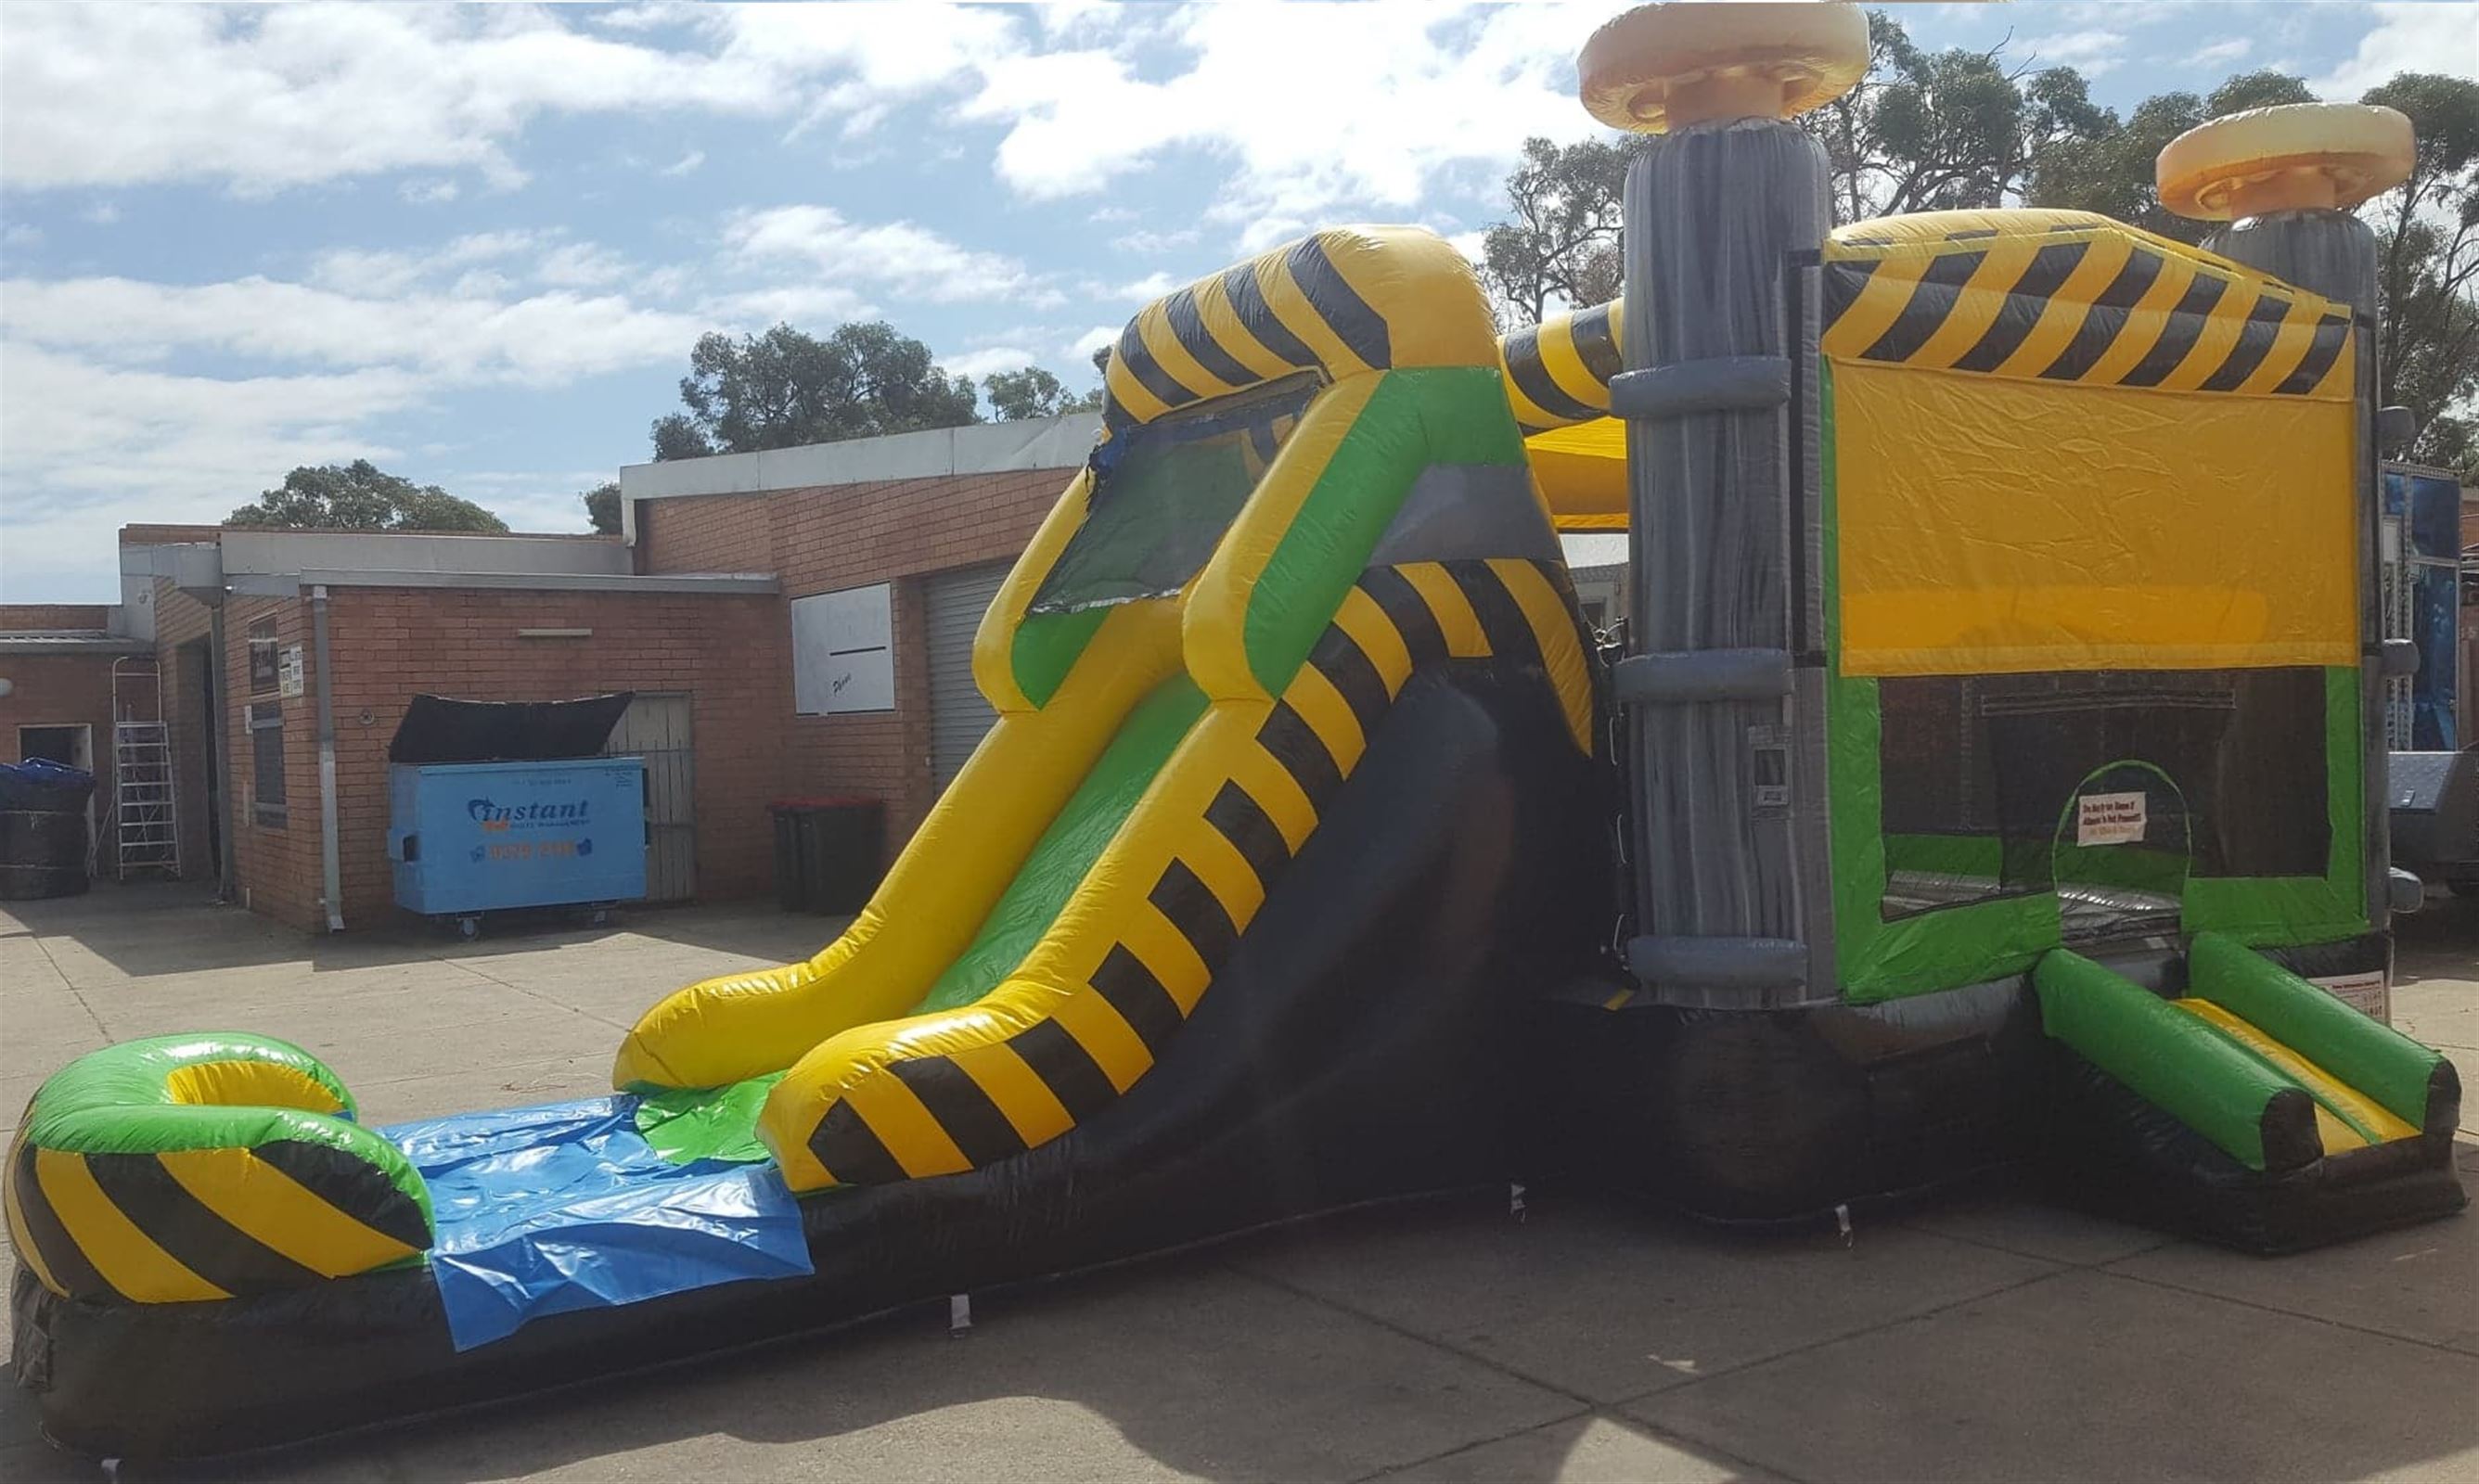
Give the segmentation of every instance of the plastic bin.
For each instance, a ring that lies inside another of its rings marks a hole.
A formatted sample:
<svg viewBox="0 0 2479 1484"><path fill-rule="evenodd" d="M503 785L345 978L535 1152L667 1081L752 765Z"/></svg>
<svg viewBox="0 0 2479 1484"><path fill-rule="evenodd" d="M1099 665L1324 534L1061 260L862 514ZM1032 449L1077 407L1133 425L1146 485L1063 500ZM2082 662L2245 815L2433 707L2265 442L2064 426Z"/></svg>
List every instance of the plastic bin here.
<svg viewBox="0 0 2479 1484"><path fill-rule="evenodd" d="M863 795L779 798L767 805L774 821L778 902L784 911L804 911L819 915L856 914L867 902L884 872L884 802Z"/></svg>
<svg viewBox="0 0 2479 1484"><path fill-rule="evenodd" d="M0 764L0 900L28 900L77 894L89 890L89 843L86 808L97 781L91 772L38 758L15 764Z"/></svg>

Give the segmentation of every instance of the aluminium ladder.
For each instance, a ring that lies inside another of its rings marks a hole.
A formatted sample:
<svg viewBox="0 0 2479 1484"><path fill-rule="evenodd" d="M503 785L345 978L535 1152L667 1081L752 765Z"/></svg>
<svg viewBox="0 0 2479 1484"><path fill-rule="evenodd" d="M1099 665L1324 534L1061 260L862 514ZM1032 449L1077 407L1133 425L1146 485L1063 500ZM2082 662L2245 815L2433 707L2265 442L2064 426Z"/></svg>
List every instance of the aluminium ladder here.
<svg viewBox="0 0 2479 1484"><path fill-rule="evenodd" d="M159 671L151 659L120 659L113 667L114 824L116 879L124 881L141 872L177 873L178 865L177 816L173 765L166 723L162 717ZM137 692L141 686L151 698L152 718L137 717ZM124 681L133 693L124 699Z"/></svg>

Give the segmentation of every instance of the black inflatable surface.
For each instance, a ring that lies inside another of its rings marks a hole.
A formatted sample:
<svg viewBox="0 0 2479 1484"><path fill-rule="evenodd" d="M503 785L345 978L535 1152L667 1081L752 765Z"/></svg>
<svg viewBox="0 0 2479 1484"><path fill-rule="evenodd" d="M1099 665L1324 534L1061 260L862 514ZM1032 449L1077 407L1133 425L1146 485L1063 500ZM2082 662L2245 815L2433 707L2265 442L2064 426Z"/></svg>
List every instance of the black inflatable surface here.
<svg viewBox="0 0 2479 1484"><path fill-rule="evenodd" d="M911 1301L1070 1270L1337 1207L1504 1179L1516 1167L1511 1117L1524 1081L1508 1058L1535 993L1580 968L1569 960L1607 900L1592 779L1542 685L1456 667L1415 674L1371 739L1368 752L1159 1065L1105 1112L1056 1142L970 1173L828 1192L802 1204L817 1272L807 1279L732 1284L616 1309L551 1315L493 1345L456 1354L426 1271L381 1273L257 1298L195 1304L105 1305L62 1299L20 1271L15 1295L17 1380L39 1393L45 1429L64 1446L115 1456L186 1456L246 1449L518 1394L856 1318Z"/></svg>

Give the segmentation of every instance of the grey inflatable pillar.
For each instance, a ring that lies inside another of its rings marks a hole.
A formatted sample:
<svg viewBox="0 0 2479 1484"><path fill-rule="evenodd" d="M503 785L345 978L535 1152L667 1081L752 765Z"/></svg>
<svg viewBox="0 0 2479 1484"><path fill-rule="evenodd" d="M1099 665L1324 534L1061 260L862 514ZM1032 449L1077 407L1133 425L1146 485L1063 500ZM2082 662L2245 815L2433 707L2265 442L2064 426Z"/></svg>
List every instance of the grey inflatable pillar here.
<svg viewBox="0 0 2479 1484"><path fill-rule="evenodd" d="M1612 413L1627 420L1632 618L1614 691L1628 714L1628 781L1637 869L1629 966L1652 998L1677 1004L1753 1009L1834 998L1826 862L1822 672L1793 654L1792 559L1808 535L1793 523L1791 371L1808 332L1793 314L1792 264L1817 251L1831 224L1827 163L1819 145L1787 116L1840 93L1866 64L1865 16L1845 6L1650 6L1604 27L1580 61L1586 105L1606 123L1659 133L1629 170L1623 193L1624 365L1612 384ZM1802 46L1806 53L1788 74L1766 68Z"/></svg>

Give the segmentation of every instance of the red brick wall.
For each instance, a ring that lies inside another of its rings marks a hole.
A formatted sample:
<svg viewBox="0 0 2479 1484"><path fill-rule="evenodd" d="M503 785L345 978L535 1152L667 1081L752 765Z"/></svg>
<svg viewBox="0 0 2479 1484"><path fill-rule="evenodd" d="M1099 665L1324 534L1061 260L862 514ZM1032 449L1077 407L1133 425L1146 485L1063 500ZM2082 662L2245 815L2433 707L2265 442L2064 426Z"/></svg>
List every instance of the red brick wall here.
<svg viewBox="0 0 2479 1484"><path fill-rule="evenodd" d="M146 523L133 523L120 528L116 541L120 546L207 542L217 541L222 528L217 525Z"/></svg>
<svg viewBox="0 0 2479 1484"><path fill-rule="evenodd" d="M103 630L108 627L110 611L109 605L66 604L0 604L0 631L21 632L55 630Z"/></svg>
<svg viewBox="0 0 2479 1484"><path fill-rule="evenodd" d="M891 582L896 709L893 713L830 717L779 717L792 792L861 792L888 800L891 843L908 836L933 802L922 579L933 572L1016 559L1075 471L1049 470L846 485L758 495L724 495L647 501L639 507L640 564L647 572L761 571L779 575L785 599L881 582ZM779 600L771 621L788 647L789 616Z"/></svg>
<svg viewBox="0 0 2479 1484"><path fill-rule="evenodd" d="M312 683L311 613L305 598L233 596L226 601L226 750L237 895L245 905L305 931L322 927L315 687ZM252 739L246 723L251 703L281 708L286 799L282 823L266 822L259 818ZM302 695L284 699L272 692L252 695L248 672L248 641L253 623L273 618L278 650L297 644L304 649L305 687Z"/></svg>
<svg viewBox="0 0 2479 1484"><path fill-rule="evenodd" d="M693 696L697 893L703 900L759 894L772 889L772 835L764 802L784 792L781 726L791 708L787 630L779 598L756 595L351 588L331 590L329 620L335 703L344 914L348 926L377 925L395 918L391 866L386 857L388 745L413 695L422 692L480 700L555 699L618 690L685 692ZM313 903L317 896L316 712L306 696L298 705L308 724L299 746L314 771L296 798L292 833L308 843ZM589 628L588 639L520 639L519 628Z"/></svg>
<svg viewBox="0 0 2479 1484"><path fill-rule="evenodd" d="M12 681L11 694L0 698L0 760L22 761L19 727L86 724L89 729L91 756L98 781L92 816L99 829L108 825L112 795L112 654L0 655L0 676ZM104 872L109 875L110 860L101 857Z"/></svg>

